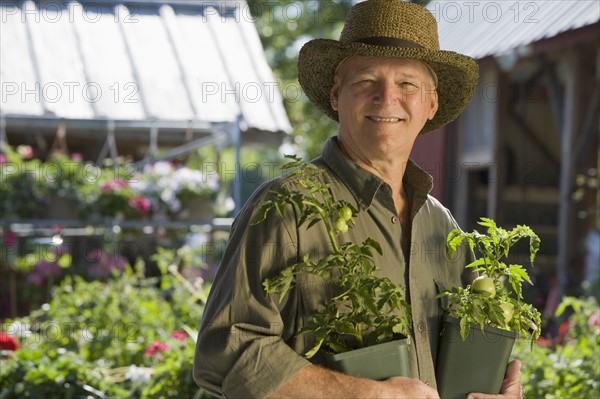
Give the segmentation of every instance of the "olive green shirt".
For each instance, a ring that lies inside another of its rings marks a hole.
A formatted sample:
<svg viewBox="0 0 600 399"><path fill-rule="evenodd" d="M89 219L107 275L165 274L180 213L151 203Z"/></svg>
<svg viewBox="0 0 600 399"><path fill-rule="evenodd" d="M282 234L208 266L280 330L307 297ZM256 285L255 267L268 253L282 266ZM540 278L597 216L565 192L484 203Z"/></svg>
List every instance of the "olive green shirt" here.
<svg viewBox="0 0 600 399"><path fill-rule="evenodd" d="M311 318L316 308L325 304L336 288L313 274L300 275L296 286L280 304L278 298L265 297L262 291L262 281L277 274L282 269L300 261L308 252L317 260L330 252L328 236L321 222L306 230L306 225L298 226L294 210L290 207L282 218L274 212L269 213L266 220L256 225L250 225L259 206L272 187L287 185L291 189L299 189L291 178L282 177L262 185L247 202L233 224L229 242L206 304L198 337L194 366L194 378L198 384L211 392L227 397L266 397L309 362L302 355L313 346L312 336L298 333ZM369 236L382 245L383 257L376 254L374 259L380 274L406 286L413 313L413 331L410 348L415 376L432 386L436 386L434 369L442 311L437 296L439 287L451 287L465 284L472 277L463 269L473 256L468 249L460 251L451 260L446 256L445 237L457 225L449 211L428 194L432 186L432 178L410 161L403 178L410 198L412 224L410 245L402 245L403 233L396 212L390 187L381 179L355 164L343 153L335 137L327 141L321 157L312 162L324 169L323 179L330 184L334 198L348 201L359 210L355 226L342 236L344 241L362 242Z"/></svg>

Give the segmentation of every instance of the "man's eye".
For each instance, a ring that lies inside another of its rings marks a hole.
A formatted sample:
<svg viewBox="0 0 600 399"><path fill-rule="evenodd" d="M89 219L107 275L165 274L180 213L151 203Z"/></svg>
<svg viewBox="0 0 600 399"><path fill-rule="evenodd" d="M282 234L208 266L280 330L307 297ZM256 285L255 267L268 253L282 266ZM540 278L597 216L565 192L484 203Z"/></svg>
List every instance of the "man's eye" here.
<svg viewBox="0 0 600 399"><path fill-rule="evenodd" d="M417 84L413 82L405 81L406 82L402 82L401 85L402 86L406 88L413 87L413 88L417 88L418 86Z"/></svg>
<svg viewBox="0 0 600 399"><path fill-rule="evenodd" d="M414 93L418 91L419 87L416 83L412 82L402 82L400 86L402 90L406 93Z"/></svg>

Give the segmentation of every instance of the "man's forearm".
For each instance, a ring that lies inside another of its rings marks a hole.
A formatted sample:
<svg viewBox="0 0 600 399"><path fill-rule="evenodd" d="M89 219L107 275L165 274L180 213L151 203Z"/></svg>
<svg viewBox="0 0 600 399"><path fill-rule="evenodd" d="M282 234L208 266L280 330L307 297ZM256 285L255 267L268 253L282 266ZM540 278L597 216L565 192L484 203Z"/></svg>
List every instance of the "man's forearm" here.
<svg viewBox="0 0 600 399"><path fill-rule="evenodd" d="M279 389L269 396L269 399L286 398L401 398L440 398L434 389L415 379L403 377L394 377L384 381L376 381L368 379L352 377L313 365L308 365L288 379Z"/></svg>

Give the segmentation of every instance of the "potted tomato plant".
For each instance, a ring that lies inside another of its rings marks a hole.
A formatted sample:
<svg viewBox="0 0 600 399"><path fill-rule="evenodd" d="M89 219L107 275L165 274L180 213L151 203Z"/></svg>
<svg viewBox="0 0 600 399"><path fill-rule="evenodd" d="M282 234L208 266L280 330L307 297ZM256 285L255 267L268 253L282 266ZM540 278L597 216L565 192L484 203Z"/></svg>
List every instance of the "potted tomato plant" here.
<svg viewBox="0 0 600 399"><path fill-rule="evenodd" d="M529 256L532 266L541 241L529 227L520 225L509 231L499 227L491 219L481 218L478 224L487 228L487 234L481 234L476 230L470 233L454 230L447 237L448 256L453 256L462 242L467 240L471 249L481 256L465 267L474 269L479 275L470 285L443 290L440 295L447 313L443 321L436 365L437 390L443 398L465 398L469 392L481 392L495 394L499 392L507 363L517 336L531 336L532 343L539 337L541 329L541 314L531 305L523 301L522 286L523 282L532 283L527 271L522 265L505 263L511 247L524 238L529 238Z"/></svg>
<svg viewBox="0 0 600 399"><path fill-rule="evenodd" d="M298 182L299 190L290 190L283 186L273 190L262 204L253 223L260 223L265 219L268 212L274 209L282 216L287 205L295 208L299 227L306 224L309 228L321 222L327 233L332 252L322 259L314 259L307 253L302 261L284 269L276 276L263 282L264 295L279 295L280 301L293 289L300 274L309 273L336 285L337 291L327 304L316 311L313 318L299 333L313 335L315 344L304 356L310 359L320 351L326 360L326 366L349 375L380 380L397 375L412 376L408 352L408 327L412 325L410 307L404 298L403 286L393 283L390 279L378 276L373 254L382 252L380 244L369 237L360 244L352 242L342 242L345 233L354 226L354 221L357 211L350 203L342 200L334 200L328 186L319 177L323 171L313 164L303 163L294 156L287 156L293 160L282 167Z"/></svg>

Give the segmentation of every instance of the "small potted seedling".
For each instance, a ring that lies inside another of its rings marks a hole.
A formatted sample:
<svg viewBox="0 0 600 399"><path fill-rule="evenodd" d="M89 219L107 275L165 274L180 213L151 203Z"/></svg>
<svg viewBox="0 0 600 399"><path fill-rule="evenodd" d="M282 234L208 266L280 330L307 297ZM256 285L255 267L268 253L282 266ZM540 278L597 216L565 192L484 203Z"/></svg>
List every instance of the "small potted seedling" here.
<svg viewBox="0 0 600 399"><path fill-rule="evenodd" d="M436 375L439 394L444 398L465 398L469 392L479 392L495 394L499 392L508 360L517 336L531 336L532 344L539 337L541 329L540 313L530 304L523 302L522 282L532 283L524 266L505 263L511 247L524 238L529 238L529 256L532 266L540 244L538 236L527 226L520 225L509 231L501 228L491 219L481 218L478 224L488 229L486 234L481 234L476 230L471 233L454 230L447 237L448 256L452 257L464 240L468 241L469 247L479 255L478 259L466 266L479 274L470 285L443 290L440 296L447 312L441 334L436 365Z"/></svg>
<svg viewBox="0 0 600 399"><path fill-rule="evenodd" d="M311 163L303 163L294 156L286 156L292 160L283 167L298 184L299 190L290 190L283 186L272 190L259 209L253 223L261 223L273 208L282 218L286 207L294 207L298 216L297 224L309 228L319 224L325 229L332 250L330 254L321 259L314 259L307 253L302 261L286 268L274 277L263 282L264 294L279 296L280 301L294 288L299 274L310 273L336 285L336 292L326 305L317 309L311 321L301 330L300 334L312 334L315 344L304 356L310 359L321 350L326 360L326 366L349 375L380 380L397 375L412 376L408 352L408 329L412 324L409 304L405 301L403 286L393 283L390 279L378 276L373 254L382 252L380 244L369 237L360 244L342 241L345 233L353 226L357 210L348 202L334 199L328 186L321 177L323 170Z"/></svg>

